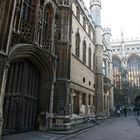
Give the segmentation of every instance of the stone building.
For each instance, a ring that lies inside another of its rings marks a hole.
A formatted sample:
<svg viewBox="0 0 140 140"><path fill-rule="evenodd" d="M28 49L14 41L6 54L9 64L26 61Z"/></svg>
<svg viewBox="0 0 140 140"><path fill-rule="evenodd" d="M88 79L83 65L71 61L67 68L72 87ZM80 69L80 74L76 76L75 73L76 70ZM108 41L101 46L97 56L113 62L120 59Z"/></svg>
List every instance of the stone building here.
<svg viewBox="0 0 140 140"><path fill-rule="evenodd" d="M114 102L116 106L119 105L123 105L132 106L130 105L139 106L140 109L140 41L138 38L124 39L124 36L122 31L121 35L121 39L119 40L113 40L111 45L112 47L112 54L113 72L114 90Z"/></svg>
<svg viewBox="0 0 140 140"><path fill-rule="evenodd" d="M110 41L111 33L109 28L102 29L100 19L101 0L91 0L90 5L90 13L86 8L82 0L4 0L0 2L0 84L1 93L0 96L0 130L3 135L33 130L37 129L42 130L46 130L50 129L57 130L64 130L71 129L73 125L84 122L85 118L93 118L96 114L97 118L107 116L109 116L109 111L113 109L112 72L111 74L112 61Z"/></svg>

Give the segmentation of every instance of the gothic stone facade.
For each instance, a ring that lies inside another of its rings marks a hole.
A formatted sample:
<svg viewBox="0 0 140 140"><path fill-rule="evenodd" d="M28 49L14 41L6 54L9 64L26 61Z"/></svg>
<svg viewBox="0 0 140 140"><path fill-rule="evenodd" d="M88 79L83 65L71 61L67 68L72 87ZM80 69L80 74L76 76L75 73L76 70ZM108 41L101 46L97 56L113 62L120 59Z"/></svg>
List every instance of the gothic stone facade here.
<svg viewBox="0 0 140 140"><path fill-rule="evenodd" d="M115 105L130 105L139 106L140 108L140 41L138 38L134 39L134 38L124 40L123 36L123 32L121 40L113 40L112 44L113 56L113 69L114 85L115 103Z"/></svg>
<svg viewBox="0 0 140 140"><path fill-rule="evenodd" d="M0 84L1 93L0 96L0 132L4 134L10 134L38 129L43 130L51 129L62 130L70 129L74 123L78 123L86 119L83 118L98 116L109 115L109 109L113 109L113 96L111 82L111 76L110 69L112 61L108 51L110 47L110 33L108 29L102 30L101 25L95 23L85 6L82 0L12 0L4 0L0 2ZM93 17L97 16L100 11L100 1L91 1L91 10L92 12L96 11ZM105 73L103 73L103 63L104 65L104 69Z"/></svg>

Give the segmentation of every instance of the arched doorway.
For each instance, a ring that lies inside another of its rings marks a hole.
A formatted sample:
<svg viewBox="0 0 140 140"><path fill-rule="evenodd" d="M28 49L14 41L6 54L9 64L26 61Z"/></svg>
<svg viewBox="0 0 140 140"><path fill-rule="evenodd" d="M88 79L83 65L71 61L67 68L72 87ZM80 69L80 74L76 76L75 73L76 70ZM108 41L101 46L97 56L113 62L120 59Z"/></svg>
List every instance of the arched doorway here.
<svg viewBox="0 0 140 140"><path fill-rule="evenodd" d="M3 91L2 95L3 101L2 100L3 110L3 116L4 120L3 125L3 135L33 130L37 128L39 128L39 130L45 130L50 127L49 122L50 118L49 117L49 113L54 111L53 110L53 88L52 88L54 85L53 81L54 77L53 60L48 53L41 48L33 45L27 44L18 44L12 48L9 54L7 63L8 67L10 63L10 66L5 71L4 79L5 78L7 83L3 82Z"/></svg>
<svg viewBox="0 0 140 140"><path fill-rule="evenodd" d="M6 87L4 99L3 110L3 119L4 117L3 132L4 134L8 134L32 130L36 129L37 125L37 118L39 97L40 79L40 75L38 69L27 59L20 59L22 58L10 63L10 67L9 69Z"/></svg>

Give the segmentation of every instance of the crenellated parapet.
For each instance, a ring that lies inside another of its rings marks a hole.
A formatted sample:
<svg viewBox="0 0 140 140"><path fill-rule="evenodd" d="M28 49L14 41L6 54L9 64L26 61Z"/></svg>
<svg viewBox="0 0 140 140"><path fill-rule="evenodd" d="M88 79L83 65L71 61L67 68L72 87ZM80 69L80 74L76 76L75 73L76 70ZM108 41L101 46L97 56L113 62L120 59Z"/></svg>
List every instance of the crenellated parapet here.
<svg viewBox="0 0 140 140"><path fill-rule="evenodd" d="M94 7L92 6L97 6L101 8L101 0L90 0L90 8Z"/></svg>
<svg viewBox="0 0 140 140"><path fill-rule="evenodd" d="M106 35L107 34L111 36L111 29L107 27L108 28L103 28L103 35Z"/></svg>

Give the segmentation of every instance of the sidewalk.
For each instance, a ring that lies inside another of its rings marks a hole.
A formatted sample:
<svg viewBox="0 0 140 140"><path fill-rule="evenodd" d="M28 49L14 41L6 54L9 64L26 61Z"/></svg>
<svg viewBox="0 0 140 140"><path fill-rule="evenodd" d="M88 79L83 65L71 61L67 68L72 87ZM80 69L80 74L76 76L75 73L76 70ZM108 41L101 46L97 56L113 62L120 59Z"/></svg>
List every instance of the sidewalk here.
<svg viewBox="0 0 140 140"><path fill-rule="evenodd" d="M98 123L91 123L93 122L85 123L81 124L73 127L71 130L63 131L49 131L45 132L39 131L35 131L23 133L10 135L4 136L2 136L2 140L61 140L68 136L68 135L73 134L79 132L83 130L85 130L89 128L93 127L101 123L105 122L109 120L109 118L104 120L98 121L96 122Z"/></svg>
<svg viewBox="0 0 140 140"><path fill-rule="evenodd" d="M87 129L96 125L97 124L90 122L92 123L85 123L78 125L74 126L72 129L65 131L49 131L49 133L55 134L68 135L81 131L85 129Z"/></svg>

